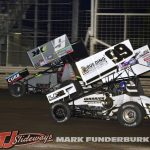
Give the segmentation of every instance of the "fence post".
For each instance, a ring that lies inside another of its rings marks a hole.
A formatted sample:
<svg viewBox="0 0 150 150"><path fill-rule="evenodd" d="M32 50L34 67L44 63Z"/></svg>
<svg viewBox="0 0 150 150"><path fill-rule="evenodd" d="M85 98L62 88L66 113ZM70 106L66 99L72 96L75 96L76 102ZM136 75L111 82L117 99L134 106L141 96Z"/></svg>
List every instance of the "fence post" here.
<svg viewBox="0 0 150 150"><path fill-rule="evenodd" d="M127 36L127 15L125 15L124 18L124 40L126 40Z"/></svg>
<svg viewBox="0 0 150 150"><path fill-rule="evenodd" d="M51 36L51 2L52 4L51 0L48 0L48 27L47 25L48 31L48 40L49 42L51 38L50 34Z"/></svg>
<svg viewBox="0 0 150 150"><path fill-rule="evenodd" d="M35 16L34 23L34 47L37 47L37 35L38 21L37 23L38 19L38 0L35 0L35 7L34 18Z"/></svg>
<svg viewBox="0 0 150 150"><path fill-rule="evenodd" d="M72 16L72 30L71 41L73 42L77 40L78 38L78 26L79 18L78 20L79 16L79 0L73 0L73 4L72 7L73 5Z"/></svg>

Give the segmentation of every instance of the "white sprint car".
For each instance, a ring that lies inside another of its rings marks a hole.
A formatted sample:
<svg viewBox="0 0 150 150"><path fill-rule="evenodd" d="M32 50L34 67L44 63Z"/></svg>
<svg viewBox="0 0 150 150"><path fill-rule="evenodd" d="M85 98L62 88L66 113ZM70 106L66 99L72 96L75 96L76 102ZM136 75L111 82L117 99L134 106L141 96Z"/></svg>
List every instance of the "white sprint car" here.
<svg viewBox="0 0 150 150"><path fill-rule="evenodd" d="M76 71L76 80L72 80L64 81L57 90L50 93L46 95L49 102L51 106L51 114L54 119L59 123L67 121L71 116L82 117L88 117L104 119L108 120L113 119L117 119L123 126L130 127L135 127L141 124L144 118L150 118L150 98L141 94L143 94L140 90L140 86L138 80L138 76L150 70L150 51L147 45L136 50L133 50L129 40L123 42L95 54L79 61L74 63L73 67Z"/></svg>

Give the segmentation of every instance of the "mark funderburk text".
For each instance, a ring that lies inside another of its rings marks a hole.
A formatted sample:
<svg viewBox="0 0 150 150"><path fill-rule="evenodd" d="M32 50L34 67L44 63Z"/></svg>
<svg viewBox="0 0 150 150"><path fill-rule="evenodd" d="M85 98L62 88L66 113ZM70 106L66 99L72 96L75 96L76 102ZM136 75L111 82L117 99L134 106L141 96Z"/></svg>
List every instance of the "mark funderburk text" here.
<svg viewBox="0 0 150 150"><path fill-rule="evenodd" d="M134 143L132 142L145 143L150 142L150 137L56 137L56 142L72 142L70 143L77 142L79 143L84 142L101 142L103 143L110 142L125 143L130 142Z"/></svg>

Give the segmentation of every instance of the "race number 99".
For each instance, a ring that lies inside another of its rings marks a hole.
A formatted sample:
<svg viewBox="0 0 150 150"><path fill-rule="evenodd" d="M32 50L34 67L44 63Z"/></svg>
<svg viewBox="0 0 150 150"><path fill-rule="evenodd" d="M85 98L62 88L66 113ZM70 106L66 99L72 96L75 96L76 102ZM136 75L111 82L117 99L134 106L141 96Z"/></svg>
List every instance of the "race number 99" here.
<svg viewBox="0 0 150 150"><path fill-rule="evenodd" d="M119 44L115 46L114 49L111 49L105 52L105 55L109 58L115 63L118 63L122 61L122 60L127 58L133 54L133 53L126 45L122 44Z"/></svg>

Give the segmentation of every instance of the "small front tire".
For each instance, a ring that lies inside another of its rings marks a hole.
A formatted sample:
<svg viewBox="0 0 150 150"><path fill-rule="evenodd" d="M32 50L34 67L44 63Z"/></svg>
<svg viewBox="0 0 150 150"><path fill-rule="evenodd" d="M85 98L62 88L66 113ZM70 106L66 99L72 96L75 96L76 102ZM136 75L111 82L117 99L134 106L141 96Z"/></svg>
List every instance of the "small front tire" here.
<svg viewBox="0 0 150 150"><path fill-rule="evenodd" d="M62 102L58 102L51 105L51 114L53 118L57 123L61 123L65 122L69 120L71 116L71 111L68 105L68 104Z"/></svg>

